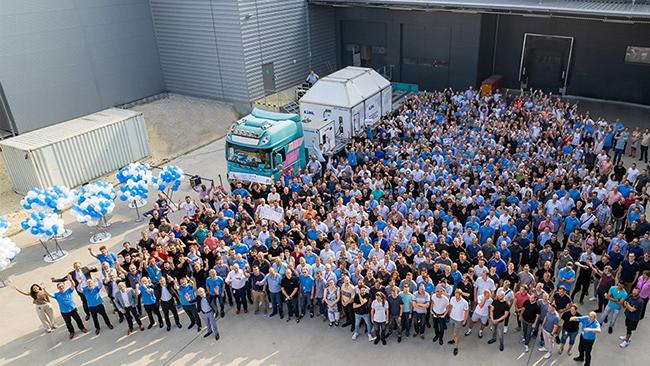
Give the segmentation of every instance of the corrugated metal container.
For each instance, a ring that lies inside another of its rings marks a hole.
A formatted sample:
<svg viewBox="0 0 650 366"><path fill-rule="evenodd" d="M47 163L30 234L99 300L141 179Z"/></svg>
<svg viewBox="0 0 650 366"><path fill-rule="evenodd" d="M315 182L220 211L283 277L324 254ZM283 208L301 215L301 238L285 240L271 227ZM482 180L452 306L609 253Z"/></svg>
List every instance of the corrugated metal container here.
<svg viewBox="0 0 650 366"><path fill-rule="evenodd" d="M0 146L7 170L16 192L23 194L35 187L42 188L53 185L63 185L69 187L75 187L150 155L150 148L144 119L141 112L112 108L106 110L20 135L0 142Z"/></svg>

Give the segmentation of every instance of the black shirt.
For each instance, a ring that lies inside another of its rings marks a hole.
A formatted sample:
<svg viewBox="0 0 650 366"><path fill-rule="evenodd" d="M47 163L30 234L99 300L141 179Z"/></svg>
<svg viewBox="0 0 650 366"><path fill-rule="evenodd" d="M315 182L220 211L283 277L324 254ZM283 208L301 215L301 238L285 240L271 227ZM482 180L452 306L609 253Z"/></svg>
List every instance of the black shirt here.
<svg viewBox="0 0 650 366"><path fill-rule="evenodd" d="M388 295L386 299L389 304L389 313L396 316L399 316L400 312L400 307L402 304L402 297L398 295L397 297L393 297L392 293Z"/></svg>
<svg viewBox="0 0 650 366"><path fill-rule="evenodd" d="M555 306L558 311L562 311L566 309L567 307L571 302L571 298L570 296L566 294L563 297L559 292L555 294L554 293L553 299Z"/></svg>
<svg viewBox="0 0 650 366"><path fill-rule="evenodd" d="M141 239L139 240L138 245L141 249L145 250L149 253L153 251L154 249L154 242L152 238L148 238L147 240Z"/></svg>
<svg viewBox="0 0 650 366"><path fill-rule="evenodd" d="M492 313L495 320L505 315L506 311L509 311L509 305L504 300L500 300L496 299L497 300L494 300L491 306L493 307L493 311Z"/></svg>
<svg viewBox="0 0 650 366"><path fill-rule="evenodd" d="M473 285L471 281L469 281L466 283L463 281L458 284L457 288L459 289L464 293L469 293L469 296L465 297L465 301L466 300L471 303L474 299L473 298Z"/></svg>
<svg viewBox="0 0 650 366"><path fill-rule="evenodd" d="M268 250L268 252L269 256L276 257L280 256L281 253L283 253L283 249L282 247L278 245L278 246L274 248L272 245Z"/></svg>
<svg viewBox="0 0 650 366"><path fill-rule="evenodd" d="M571 316L572 317L578 317L582 315L576 311L576 315L572 315L570 311L567 311L563 313L561 318L563 322L562 329L567 332L577 332L579 329L580 322L578 321L570 321Z"/></svg>
<svg viewBox="0 0 650 366"><path fill-rule="evenodd" d="M135 253L139 253L138 249L132 247L127 250L128 249L124 249L119 252L118 255L120 255L123 257L124 257L128 254L131 255Z"/></svg>
<svg viewBox="0 0 650 366"><path fill-rule="evenodd" d="M537 302L535 300L532 304L530 300L526 300L523 305L524 309L522 314L522 318L527 322L529 323L533 323L534 322L536 317L541 314L541 309Z"/></svg>
<svg viewBox="0 0 650 366"><path fill-rule="evenodd" d="M263 289L263 285L257 285L256 283L261 281L265 278L265 274L261 272L257 275L256 275L252 273L251 272L250 279L252 286L252 290L258 291L262 291Z"/></svg>
<svg viewBox="0 0 650 366"><path fill-rule="evenodd" d="M628 259L622 263L621 268L620 280L624 282L632 282L640 269L640 266L638 262L634 262L630 263Z"/></svg>
<svg viewBox="0 0 650 366"><path fill-rule="evenodd" d="M371 302L370 301L369 294L366 292L366 294L362 297L366 299L366 301L362 306L355 308L354 309L354 304L358 305L361 304L361 295L357 293L354 297L353 304L353 310L355 314L364 315L369 313L369 307Z"/></svg>
<svg viewBox="0 0 650 366"><path fill-rule="evenodd" d="M515 286L519 281L519 277L516 271L511 272L513 273L506 272L502 274L502 279L504 280L508 280L510 283L510 288L514 288Z"/></svg>
<svg viewBox="0 0 650 366"><path fill-rule="evenodd" d="M288 296L292 295L293 291L299 287L299 279L295 276L291 276L293 277L289 278L285 276L281 281L281 287Z"/></svg>

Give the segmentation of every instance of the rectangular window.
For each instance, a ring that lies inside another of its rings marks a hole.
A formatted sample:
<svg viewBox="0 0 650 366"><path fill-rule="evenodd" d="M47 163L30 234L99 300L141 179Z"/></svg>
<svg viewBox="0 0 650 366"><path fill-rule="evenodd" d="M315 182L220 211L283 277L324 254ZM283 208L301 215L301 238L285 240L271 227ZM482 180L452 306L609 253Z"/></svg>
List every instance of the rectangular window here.
<svg viewBox="0 0 650 366"><path fill-rule="evenodd" d="M625 59L625 63L632 63L637 64L650 65L650 47L628 46L626 50Z"/></svg>

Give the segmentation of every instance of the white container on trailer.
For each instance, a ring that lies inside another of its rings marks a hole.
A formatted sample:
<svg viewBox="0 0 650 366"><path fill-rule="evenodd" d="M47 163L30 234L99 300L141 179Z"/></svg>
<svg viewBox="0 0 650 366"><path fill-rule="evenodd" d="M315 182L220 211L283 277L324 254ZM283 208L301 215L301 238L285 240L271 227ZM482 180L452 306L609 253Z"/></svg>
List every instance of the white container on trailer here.
<svg viewBox="0 0 650 366"><path fill-rule="evenodd" d="M120 168L130 163L144 158L150 155L150 148L144 118L140 112L115 108L111 108L96 113L43 128L0 141L0 147L10 179L16 192L24 194L34 187L43 188L54 185L62 185L73 188Z"/></svg>
<svg viewBox="0 0 650 366"><path fill-rule="evenodd" d="M335 72L319 80L315 85L310 88L300 100L300 113L301 119L317 120L322 119L330 119L334 121L335 127L335 134L337 141L350 139L359 134L366 124L375 125L381 116L391 111L392 107L392 88L390 82L372 69L350 66Z"/></svg>
<svg viewBox="0 0 650 366"><path fill-rule="evenodd" d="M314 147L318 147L321 143L323 146L323 152L333 151L336 152L335 129L335 125L333 120L321 119L313 121L308 119L302 121L304 140L304 146L307 150L309 156L315 154Z"/></svg>

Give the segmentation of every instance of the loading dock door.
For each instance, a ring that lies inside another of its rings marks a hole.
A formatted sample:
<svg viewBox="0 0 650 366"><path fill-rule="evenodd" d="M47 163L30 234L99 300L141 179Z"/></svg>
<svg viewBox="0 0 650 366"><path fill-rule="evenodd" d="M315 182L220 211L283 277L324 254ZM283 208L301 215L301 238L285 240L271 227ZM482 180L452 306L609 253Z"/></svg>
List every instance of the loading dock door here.
<svg viewBox="0 0 650 366"><path fill-rule="evenodd" d="M401 60L401 81L409 83L419 84L421 88L430 90L447 88L449 84L449 70L451 31L449 27L437 26L429 25L423 26L408 24L402 24L401 35L402 39Z"/></svg>
<svg viewBox="0 0 650 366"><path fill-rule="evenodd" d="M524 36L522 51L520 73L520 81L523 88L541 89L546 92L565 94L566 88L568 76L573 43L573 37L534 34L526 33Z"/></svg>

